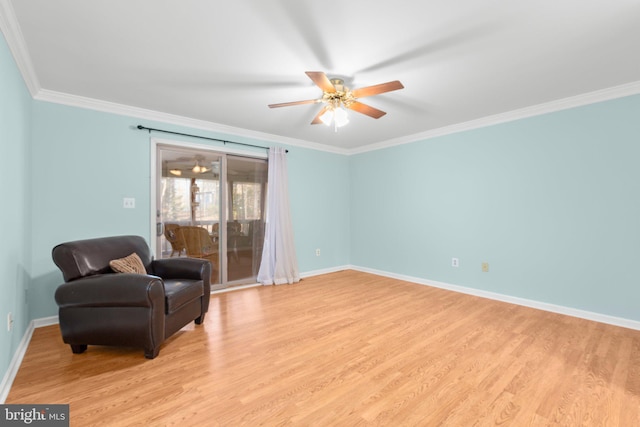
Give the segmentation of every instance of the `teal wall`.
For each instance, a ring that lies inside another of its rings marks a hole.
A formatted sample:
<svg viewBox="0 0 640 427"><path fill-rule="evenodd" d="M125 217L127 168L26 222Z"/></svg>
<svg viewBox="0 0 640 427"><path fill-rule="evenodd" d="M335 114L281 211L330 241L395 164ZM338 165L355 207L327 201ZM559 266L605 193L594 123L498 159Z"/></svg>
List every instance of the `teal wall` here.
<svg viewBox="0 0 640 427"><path fill-rule="evenodd" d="M637 261L640 257L640 119L640 95L606 102L352 156L341 155L290 146L288 158L291 204L300 272L304 273L350 265L457 285L640 321ZM268 146L272 143L213 133L73 107L32 100L3 37L0 41L0 177L1 221L5 228L0 253L0 376L4 376L30 321L57 314L53 293L63 279L51 260L51 248L59 242L128 232L150 238L150 135L133 128L138 124ZM6 314L13 311L16 322L13 332L6 332ZM122 209L122 197L135 197L136 209ZM459 257L461 265L456 270L450 266L451 257ZM489 262L491 271L482 274L479 264Z"/></svg>
<svg viewBox="0 0 640 427"><path fill-rule="evenodd" d="M30 318L28 307L26 303L26 293L29 283L30 216L31 212L29 194L31 174L29 167L30 159L30 131L31 127L30 112L32 100L5 41L4 36L0 32L0 160L2 164L0 168L0 224L2 224L2 244L0 244L0 378L3 377L27 328ZM15 323L12 332L7 332L7 316L9 312L13 313Z"/></svg>
<svg viewBox="0 0 640 427"><path fill-rule="evenodd" d="M291 208L295 232L297 255L301 273L349 265L350 247L349 212L350 207L349 176L349 160L347 156L292 147L287 157L289 172L289 185ZM319 258L315 253L316 248L322 250Z"/></svg>
<svg viewBox="0 0 640 427"><path fill-rule="evenodd" d="M149 138L146 133L130 129L137 121L125 117L43 102L35 101L33 106L32 203L32 280L29 303L34 319L58 314L53 297L55 289L63 280L51 258L51 248L64 241L117 234L140 234L148 240L150 231L150 202L149 197L150 181ZM136 209L122 209L122 197L136 197Z"/></svg>
<svg viewBox="0 0 640 427"><path fill-rule="evenodd" d="M63 280L51 259L51 249L58 243L70 240L121 234L138 234L150 239L150 171L151 141L148 132L135 129L136 124L266 146L271 143L216 134L84 109L36 101L33 106L32 205L32 280L29 303L33 319L54 315L58 312L53 297L55 289ZM348 157L296 147L287 147L291 205L300 272L308 272L348 264L349 251L348 186ZM122 197L135 197L136 209L122 209ZM219 147L220 143L177 137L183 141ZM316 258L314 248L321 248L323 255ZM171 139L171 135L155 134L158 138ZM264 150L246 151L263 154Z"/></svg>
<svg viewBox="0 0 640 427"><path fill-rule="evenodd" d="M639 259L640 253L640 95L614 100L358 155L351 156L351 263L356 266L466 287L640 321ZM460 268L451 268L451 257L459 257ZM481 262L489 262L489 273L481 272Z"/></svg>

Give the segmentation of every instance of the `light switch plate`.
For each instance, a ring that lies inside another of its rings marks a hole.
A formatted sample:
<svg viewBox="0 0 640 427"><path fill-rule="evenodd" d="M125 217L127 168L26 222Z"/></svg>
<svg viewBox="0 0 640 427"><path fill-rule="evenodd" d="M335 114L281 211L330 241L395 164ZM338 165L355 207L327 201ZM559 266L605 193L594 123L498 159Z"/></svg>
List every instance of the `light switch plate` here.
<svg viewBox="0 0 640 427"><path fill-rule="evenodd" d="M131 209L135 208L135 198L123 198L123 208L131 208Z"/></svg>

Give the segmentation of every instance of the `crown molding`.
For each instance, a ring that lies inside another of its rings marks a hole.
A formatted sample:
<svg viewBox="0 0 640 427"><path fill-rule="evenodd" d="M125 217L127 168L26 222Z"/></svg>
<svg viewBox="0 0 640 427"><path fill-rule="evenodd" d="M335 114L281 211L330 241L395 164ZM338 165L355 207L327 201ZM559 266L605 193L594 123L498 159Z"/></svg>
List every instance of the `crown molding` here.
<svg viewBox="0 0 640 427"><path fill-rule="evenodd" d="M633 95L640 94L640 81L637 81L621 85L561 99L520 109L485 117L424 132L388 140L349 150L348 154L352 155L420 141L427 140L433 138L480 128L531 117L596 103Z"/></svg>
<svg viewBox="0 0 640 427"><path fill-rule="evenodd" d="M159 122L230 135L238 137L255 139L271 143L275 142L281 144L346 155L348 150L340 148L282 136L240 128L202 120L121 104L44 89L41 89L33 98L37 100L120 115Z"/></svg>
<svg viewBox="0 0 640 427"><path fill-rule="evenodd" d="M271 134L161 112L65 93L41 89L32 97L37 100L131 117L165 123L229 135L298 147L344 155L353 155L416 142L513 121L633 95L640 94L640 81L626 84L561 99L469 121L397 138L352 149L347 149Z"/></svg>
<svg viewBox="0 0 640 427"><path fill-rule="evenodd" d="M10 0L0 0L0 29L4 35L10 50L31 95L34 99L49 102L170 124L246 138L344 155L353 155L420 141L535 116L628 96L640 94L640 81L629 83L511 111L384 141L352 149L343 148L220 124L96 99L42 89L38 79L15 13Z"/></svg>
<svg viewBox="0 0 640 427"><path fill-rule="evenodd" d="M19 70L32 97L36 95L40 90L40 85L23 36L16 16L10 0L0 0L0 31L2 31Z"/></svg>

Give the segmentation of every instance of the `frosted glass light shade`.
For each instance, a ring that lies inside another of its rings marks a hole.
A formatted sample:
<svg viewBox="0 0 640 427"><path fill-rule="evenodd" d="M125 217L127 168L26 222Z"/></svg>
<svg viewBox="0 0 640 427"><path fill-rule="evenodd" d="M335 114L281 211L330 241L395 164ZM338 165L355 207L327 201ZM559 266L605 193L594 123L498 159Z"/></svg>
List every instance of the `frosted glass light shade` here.
<svg viewBox="0 0 640 427"><path fill-rule="evenodd" d="M349 121L347 113L344 109L340 108L338 108L334 110L334 117L335 123L337 127L341 127L349 123Z"/></svg>
<svg viewBox="0 0 640 427"><path fill-rule="evenodd" d="M333 110L329 109L327 109L319 118L324 124L328 126L331 124L334 114Z"/></svg>

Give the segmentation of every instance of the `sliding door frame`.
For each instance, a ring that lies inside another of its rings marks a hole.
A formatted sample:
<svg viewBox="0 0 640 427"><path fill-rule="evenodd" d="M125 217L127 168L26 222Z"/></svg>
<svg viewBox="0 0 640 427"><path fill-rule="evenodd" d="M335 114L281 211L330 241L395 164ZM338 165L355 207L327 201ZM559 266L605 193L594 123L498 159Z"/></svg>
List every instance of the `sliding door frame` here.
<svg viewBox="0 0 640 427"><path fill-rule="evenodd" d="M209 152L216 154L222 154L221 159L221 175L227 173L227 159L226 155L232 155L251 158L262 159L268 159L267 152L262 153L253 151L229 148L225 145L221 146L201 144L185 141L152 137L150 147L150 234L149 245L155 258L162 258L156 252L158 239L157 232L157 209L159 209L157 189L157 181L162 170L157 154L159 147L169 149L174 149L178 150L182 149L195 150ZM221 186L220 193L221 209L225 209L225 216L228 215L228 185ZM221 266L227 266L227 260L226 239L220 239L223 246L220 250L220 260ZM222 284L228 283L228 268L221 268L222 274L221 280Z"/></svg>

